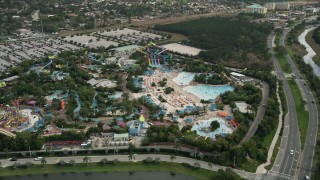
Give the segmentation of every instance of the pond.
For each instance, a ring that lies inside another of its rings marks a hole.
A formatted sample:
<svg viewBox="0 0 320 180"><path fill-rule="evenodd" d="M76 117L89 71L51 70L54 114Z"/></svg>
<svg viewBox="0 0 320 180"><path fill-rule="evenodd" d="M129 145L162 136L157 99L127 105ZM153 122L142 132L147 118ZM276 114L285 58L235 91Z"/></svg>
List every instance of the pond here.
<svg viewBox="0 0 320 180"><path fill-rule="evenodd" d="M156 180L172 179L175 180L195 180L195 178L179 174L172 174L168 172L157 172L150 171L146 172L106 172L78 173L66 173L54 174L32 175L19 176L5 177L0 177L0 180L58 180L56 179L63 180L68 180L72 179L83 180L103 180L107 179L118 180L151 180L149 179Z"/></svg>

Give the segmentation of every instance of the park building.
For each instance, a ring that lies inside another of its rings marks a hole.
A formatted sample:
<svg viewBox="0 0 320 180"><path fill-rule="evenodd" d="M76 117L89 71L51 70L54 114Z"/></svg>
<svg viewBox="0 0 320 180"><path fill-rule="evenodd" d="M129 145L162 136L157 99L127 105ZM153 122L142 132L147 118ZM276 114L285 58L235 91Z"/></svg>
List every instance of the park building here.
<svg viewBox="0 0 320 180"><path fill-rule="evenodd" d="M266 3L265 6L267 9L268 10L275 10L276 6L276 3L272 2L273 3Z"/></svg>
<svg viewBox="0 0 320 180"><path fill-rule="evenodd" d="M291 6L290 7L290 3L286 2L272 2L270 3L266 3L265 6L268 10L289 10Z"/></svg>
<svg viewBox="0 0 320 180"><path fill-rule="evenodd" d="M253 4L251 5L246 7L246 12L250 13L265 14L267 13L267 8L262 6L258 4Z"/></svg>

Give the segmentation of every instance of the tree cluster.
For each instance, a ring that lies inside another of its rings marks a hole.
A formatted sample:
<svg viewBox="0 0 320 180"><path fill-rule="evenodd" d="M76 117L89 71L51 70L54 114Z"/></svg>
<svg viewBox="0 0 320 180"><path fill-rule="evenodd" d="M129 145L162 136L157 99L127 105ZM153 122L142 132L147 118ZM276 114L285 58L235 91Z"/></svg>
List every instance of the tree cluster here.
<svg viewBox="0 0 320 180"><path fill-rule="evenodd" d="M182 34L188 37L189 41L185 42L186 44L206 50L200 52L199 56L206 61L215 63L220 62L233 61L237 61L239 65L243 66L248 63L249 53L254 53L260 60L261 64L256 64L261 67L263 63L268 57L268 52L266 44L268 34L272 31L272 25L265 23L253 23L246 19L240 16L235 18L216 17L204 18L172 24L164 25L159 25L155 27L158 30Z"/></svg>

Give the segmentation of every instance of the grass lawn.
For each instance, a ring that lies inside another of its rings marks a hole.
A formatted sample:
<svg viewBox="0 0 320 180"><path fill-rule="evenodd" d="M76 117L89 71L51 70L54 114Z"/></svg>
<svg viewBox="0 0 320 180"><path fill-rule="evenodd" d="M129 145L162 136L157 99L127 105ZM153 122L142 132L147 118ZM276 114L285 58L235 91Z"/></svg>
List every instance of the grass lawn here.
<svg viewBox="0 0 320 180"><path fill-rule="evenodd" d="M301 93L295 81L292 80L288 82L289 85L293 95L296 107L297 116L298 120L298 125L300 130L301 136L300 135L301 143L301 148L303 149L305 141L307 130L308 129L309 113L306 111L305 110L303 101Z"/></svg>
<svg viewBox="0 0 320 180"><path fill-rule="evenodd" d="M44 174L55 173L78 172L119 172L142 171L151 171L170 172L174 172L176 173L194 177L195 178L201 180L218 179L218 176L216 172L211 171L200 168L201 169L196 169L183 166L179 163L161 162L156 165L145 164L141 162L121 162L115 165L108 165L102 166L97 163L89 163L88 165L82 164L77 164L72 167L68 166L60 167L56 165L44 165L46 166L39 165L35 165L28 169L16 169L14 170L10 168L4 168L0 169L0 176L26 175L29 174Z"/></svg>
<svg viewBox="0 0 320 180"><path fill-rule="evenodd" d="M284 56L285 55L279 55L277 54L276 56L280 65L281 69L286 73L292 73L292 70L289 64Z"/></svg>
<svg viewBox="0 0 320 180"><path fill-rule="evenodd" d="M276 158L280 147L281 138L283 137L279 136L276 143L273 153L271 158L271 162L270 165L269 165L265 167L268 171L269 170L271 169Z"/></svg>
<svg viewBox="0 0 320 180"><path fill-rule="evenodd" d="M265 136L262 143L264 147L266 147L268 150L274 137L278 126L276 126L270 133Z"/></svg>
<svg viewBox="0 0 320 180"><path fill-rule="evenodd" d="M236 168L239 168L249 172L255 173L257 168L261 163L258 162L258 161L251 159L246 162L241 164L238 164Z"/></svg>
<svg viewBox="0 0 320 180"><path fill-rule="evenodd" d="M171 34L172 36L170 39L162 40L163 41L159 41L156 43L160 45L164 44L173 43L179 42L185 40L187 40L187 37L183 35L174 33L170 33L166 32L164 33Z"/></svg>

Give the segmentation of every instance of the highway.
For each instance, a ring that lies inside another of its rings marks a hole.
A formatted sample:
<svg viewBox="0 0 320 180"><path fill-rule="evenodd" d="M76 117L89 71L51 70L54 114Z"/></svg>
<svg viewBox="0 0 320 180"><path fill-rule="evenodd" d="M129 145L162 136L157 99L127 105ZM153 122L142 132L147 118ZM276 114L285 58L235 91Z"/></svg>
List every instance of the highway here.
<svg viewBox="0 0 320 180"><path fill-rule="evenodd" d="M307 176L311 177L311 173L313 160L315 149L317 139L318 125L318 118L319 120L317 106L315 103L316 102L314 97L310 89L305 81L302 77L299 71L293 61L289 55L285 55L287 60L290 65L294 75L296 76L296 82L302 94L303 99L305 100L306 104L309 114L309 123L305 142L304 146L303 151L300 157L300 162L299 162L297 175L299 179L304 179L306 175ZM288 35L289 30L285 30L284 32L284 36ZM281 39L281 45L285 45L284 40L285 39Z"/></svg>
<svg viewBox="0 0 320 180"><path fill-rule="evenodd" d="M298 163L301 146L297 118L296 109L294 99L290 88L283 72L281 69L279 64L275 56L275 51L274 53L273 47L274 33L268 37L268 47L272 55L272 59L275 69L275 73L278 79L283 82L283 87L287 102L288 110L288 114L286 114L284 121L284 125L280 148L273 166L271 170L264 179L293 179L296 173L296 168ZM294 150L293 154L290 154L291 150ZM284 40L285 35L280 38Z"/></svg>

